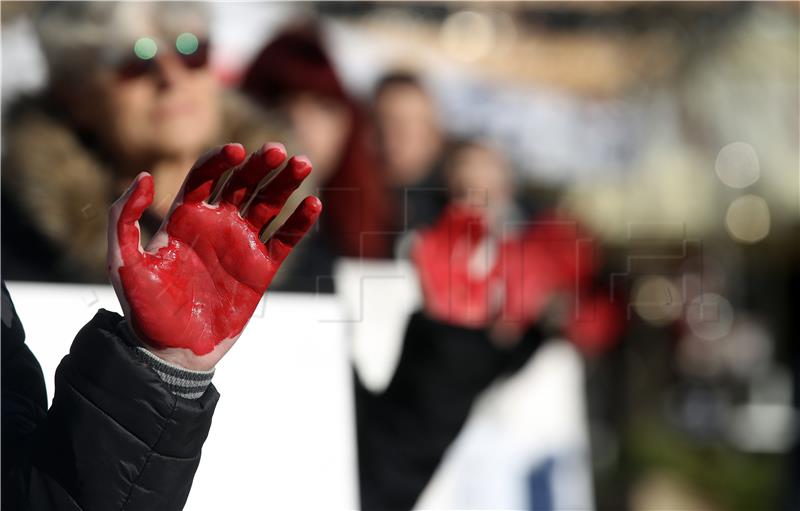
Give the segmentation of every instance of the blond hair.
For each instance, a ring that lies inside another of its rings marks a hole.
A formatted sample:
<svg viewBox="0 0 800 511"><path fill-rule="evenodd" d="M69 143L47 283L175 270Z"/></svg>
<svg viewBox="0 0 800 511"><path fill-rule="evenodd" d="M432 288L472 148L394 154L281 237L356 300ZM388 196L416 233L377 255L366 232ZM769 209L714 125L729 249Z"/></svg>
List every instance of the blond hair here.
<svg viewBox="0 0 800 511"><path fill-rule="evenodd" d="M140 37L161 34L176 35L180 32L189 30L206 36L208 29L208 12L205 4L192 2L57 2L45 4L34 21L41 48L47 62L51 83L55 80L74 80L94 66L104 63L117 52L130 50L134 41Z"/></svg>

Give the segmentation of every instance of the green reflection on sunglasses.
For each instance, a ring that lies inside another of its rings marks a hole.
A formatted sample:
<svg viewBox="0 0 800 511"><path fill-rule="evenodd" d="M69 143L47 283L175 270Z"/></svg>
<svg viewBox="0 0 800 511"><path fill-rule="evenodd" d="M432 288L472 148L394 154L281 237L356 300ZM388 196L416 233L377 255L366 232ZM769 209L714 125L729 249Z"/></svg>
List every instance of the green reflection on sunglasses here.
<svg viewBox="0 0 800 511"><path fill-rule="evenodd" d="M155 41L149 37L143 37L136 40L133 48L135 55L141 59L146 60L154 58L157 52L157 46Z"/></svg>
<svg viewBox="0 0 800 511"><path fill-rule="evenodd" d="M176 39L176 48L178 52L185 55L189 55L193 53L198 50L199 44L199 40L194 34L186 32L179 35Z"/></svg>

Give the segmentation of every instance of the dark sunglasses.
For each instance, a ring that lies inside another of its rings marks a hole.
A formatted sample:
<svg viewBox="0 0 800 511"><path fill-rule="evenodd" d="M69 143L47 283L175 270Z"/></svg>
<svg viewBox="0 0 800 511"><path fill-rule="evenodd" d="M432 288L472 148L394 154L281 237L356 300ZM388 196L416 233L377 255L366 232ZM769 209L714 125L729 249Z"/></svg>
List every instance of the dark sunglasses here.
<svg viewBox="0 0 800 511"><path fill-rule="evenodd" d="M133 51L113 66L118 79L129 80L139 78L152 72L156 64L158 49L155 40L148 38L141 38L133 44ZM176 40L174 52L187 69L199 69L207 66L209 58L209 44L207 40L201 40L192 34L181 34Z"/></svg>

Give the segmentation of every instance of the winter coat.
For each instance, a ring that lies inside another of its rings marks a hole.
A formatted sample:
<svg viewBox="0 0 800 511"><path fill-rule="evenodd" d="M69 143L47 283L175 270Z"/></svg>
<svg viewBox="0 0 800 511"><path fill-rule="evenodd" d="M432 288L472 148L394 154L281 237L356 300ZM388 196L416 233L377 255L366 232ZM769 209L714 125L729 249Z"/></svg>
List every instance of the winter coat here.
<svg viewBox="0 0 800 511"><path fill-rule="evenodd" d="M54 400L48 411L43 375L40 366L26 345L24 331L4 285L2 297L2 510L181 510L188 495L219 395L212 384L197 400L181 398L172 393L153 370L135 355L134 345L117 314L102 309L77 335L68 354L56 370Z"/></svg>
<svg viewBox="0 0 800 511"><path fill-rule="evenodd" d="M22 280L107 283L106 257L107 215L108 207L116 199L111 183L112 169L94 144L83 137L42 98L26 98L11 106L4 120L2 175L2 270L4 280ZM285 141L287 135L275 117L267 115L243 96L228 92L223 94L221 130L213 145L239 141L251 152L267 141ZM158 222L147 222L144 217L141 224L145 240L158 228Z"/></svg>

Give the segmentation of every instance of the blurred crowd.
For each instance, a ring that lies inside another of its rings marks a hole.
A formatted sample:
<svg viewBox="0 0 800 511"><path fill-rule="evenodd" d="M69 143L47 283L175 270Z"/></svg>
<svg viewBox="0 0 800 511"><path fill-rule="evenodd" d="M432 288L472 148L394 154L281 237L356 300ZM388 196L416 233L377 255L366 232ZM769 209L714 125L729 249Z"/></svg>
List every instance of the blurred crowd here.
<svg viewBox="0 0 800 511"><path fill-rule="evenodd" d="M40 88L3 98L2 275L5 280L106 283L106 210L140 170L148 169L155 178L156 198L140 225L146 237L157 230L192 163L210 146L235 140L251 151L272 140L309 157L315 170L286 209L310 192L319 194L326 208L317 229L297 247L273 282L273 290L333 293L334 265L342 258L412 261L419 276L425 306L410 320L399 368L386 391L377 396L356 383L362 504L371 509L411 507L466 418L475 397L497 378L517 370L546 338L566 337L585 355L595 493L598 509L793 509L797 502L797 312L800 302L798 140L798 10L795 5L561 4L348 4L250 5L252 11L280 14L281 24L266 24L246 62L215 49L214 24L224 5L183 3L3 3L4 33L14 35L22 24L36 34L45 78ZM373 55L362 48L367 41L388 50ZM4 87L10 70L4 41Z"/></svg>

